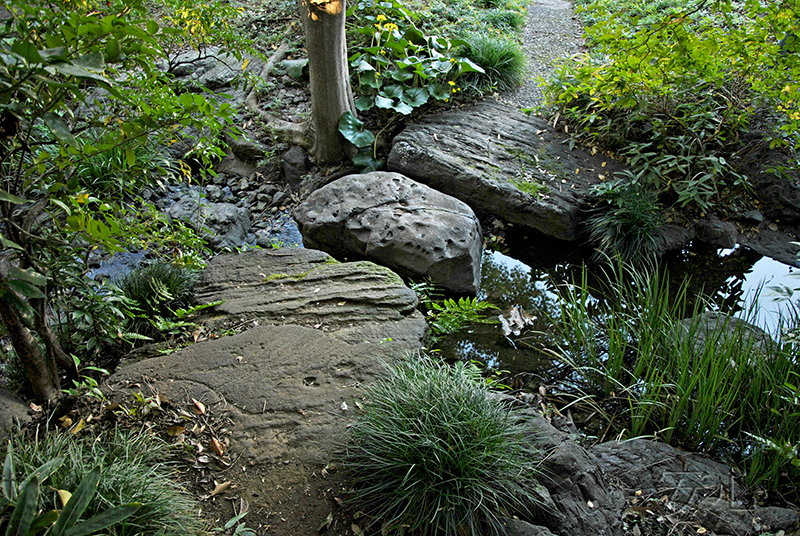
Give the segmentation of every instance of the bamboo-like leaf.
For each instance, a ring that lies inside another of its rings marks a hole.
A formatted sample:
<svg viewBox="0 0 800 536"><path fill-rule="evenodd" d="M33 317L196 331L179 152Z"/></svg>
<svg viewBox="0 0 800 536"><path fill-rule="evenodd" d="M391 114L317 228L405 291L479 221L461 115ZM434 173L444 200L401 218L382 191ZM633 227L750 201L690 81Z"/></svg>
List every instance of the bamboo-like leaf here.
<svg viewBox="0 0 800 536"><path fill-rule="evenodd" d="M75 525L86 508L95 492L98 483L100 479L100 473L101 469L98 465L88 474L78 486L53 527L50 533L53 536L66 536L67 531Z"/></svg>
<svg viewBox="0 0 800 536"><path fill-rule="evenodd" d="M38 503L39 491L39 481L35 476L32 480L28 481L20 493L17 504L10 518L8 527L6 532L6 536L26 536L35 516Z"/></svg>
<svg viewBox="0 0 800 536"><path fill-rule="evenodd" d="M34 534L38 534L51 525L59 518L59 512L55 510L50 510L43 513L34 519L29 529L29 533Z"/></svg>
<svg viewBox="0 0 800 536"><path fill-rule="evenodd" d="M2 476L2 487L3 495L10 501L14 501L17 496L16 480L14 463L13 458L13 449L10 442L9 443L5 459Z"/></svg>
<svg viewBox="0 0 800 536"><path fill-rule="evenodd" d="M28 202L27 200L21 197L11 194L4 190L0 188L0 201L8 202L14 204L23 204Z"/></svg>
<svg viewBox="0 0 800 536"><path fill-rule="evenodd" d="M132 515L141 507L141 503L132 503L112 508L94 516L88 520L78 524L65 531L63 536L85 536L96 533L125 519Z"/></svg>
<svg viewBox="0 0 800 536"><path fill-rule="evenodd" d="M32 269L26 269L24 270L17 267L13 267L8 269L8 276L16 279L23 280L37 286L45 286L47 282L46 276Z"/></svg>
<svg viewBox="0 0 800 536"><path fill-rule="evenodd" d="M20 485L20 489L25 486L36 477L41 482L43 482L60 467L64 460L64 456L59 456L43 464L34 470Z"/></svg>
<svg viewBox="0 0 800 536"><path fill-rule="evenodd" d="M43 120L57 140L65 143L71 146L77 146L77 141L72 134L69 128L59 115L51 112L50 112L43 115Z"/></svg>

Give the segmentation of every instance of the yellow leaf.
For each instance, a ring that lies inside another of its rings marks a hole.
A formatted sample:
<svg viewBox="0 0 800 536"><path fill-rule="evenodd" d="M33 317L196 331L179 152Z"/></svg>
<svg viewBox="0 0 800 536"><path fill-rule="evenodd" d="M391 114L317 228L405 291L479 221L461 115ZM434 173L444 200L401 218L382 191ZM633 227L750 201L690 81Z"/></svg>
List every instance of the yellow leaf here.
<svg viewBox="0 0 800 536"><path fill-rule="evenodd" d="M70 435L74 435L81 431L85 426L85 422L82 418L73 428L69 430L68 434Z"/></svg>
<svg viewBox="0 0 800 536"><path fill-rule="evenodd" d="M183 426L179 426L175 425L177 426L168 427L166 431L169 436L174 437L178 436L184 433L185 429Z"/></svg>
<svg viewBox="0 0 800 536"><path fill-rule="evenodd" d="M66 490L62 490L58 489L60 490L56 490L57 493L62 506L63 509L71 498L72 494Z"/></svg>
<svg viewBox="0 0 800 536"><path fill-rule="evenodd" d="M241 67L242 71L245 71L250 61L250 59L248 58L246 59L245 59Z"/></svg>

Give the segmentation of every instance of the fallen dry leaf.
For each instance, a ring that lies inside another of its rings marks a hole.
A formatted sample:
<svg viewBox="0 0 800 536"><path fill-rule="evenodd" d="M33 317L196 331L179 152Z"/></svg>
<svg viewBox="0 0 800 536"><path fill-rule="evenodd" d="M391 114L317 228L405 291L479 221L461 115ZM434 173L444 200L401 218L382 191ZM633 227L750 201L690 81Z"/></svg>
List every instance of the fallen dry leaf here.
<svg viewBox="0 0 800 536"><path fill-rule="evenodd" d="M206 413L206 409L203 403L193 398L191 398L194 408L193 407L194 412L198 415L202 415Z"/></svg>
<svg viewBox="0 0 800 536"><path fill-rule="evenodd" d="M183 426L175 425L177 426L172 426L167 428L166 431L169 436L174 437L178 436L184 433L185 429Z"/></svg>
<svg viewBox="0 0 800 536"><path fill-rule="evenodd" d="M63 428L69 428L72 424L72 420L69 416L64 416L59 419L59 420Z"/></svg>
<svg viewBox="0 0 800 536"><path fill-rule="evenodd" d="M211 447L214 452L219 456L223 456L224 454L225 449L224 448L216 438L212 438L211 441Z"/></svg>
<svg viewBox="0 0 800 536"><path fill-rule="evenodd" d="M81 431L85 426L85 422L84 419L80 419L80 420L74 427L69 430L68 434L70 435L74 435Z"/></svg>
<svg viewBox="0 0 800 536"><path fill-rule="evenodd" d="M209 496L209 498L220 494L225 492L231 485L231 481L226 481L224 482L216 485L214 490L213 490Z"/></svg>

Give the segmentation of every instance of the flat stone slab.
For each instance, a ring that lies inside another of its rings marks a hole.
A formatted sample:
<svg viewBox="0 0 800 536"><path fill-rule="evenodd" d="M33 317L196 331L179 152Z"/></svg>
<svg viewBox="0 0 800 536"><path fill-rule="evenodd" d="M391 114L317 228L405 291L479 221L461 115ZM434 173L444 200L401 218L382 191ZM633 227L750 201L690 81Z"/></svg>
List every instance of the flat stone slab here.
<svg viewBox="0 0 800 536"><path fill-rule="evenodd" d="M417 297L394 272L369 262L339 263L323 252L298 248L283 248L217 256L208 266L196 288L196 298L204 304L225 300L197 322L207 325L229 321L256 327L227 337L200 342L166 355L145 359L122 368L108 380L115 398L149 390L184 408L194 398L216 413L226 411L235 425L230 428L233 451L256 463L272 463L291 460L305 464L324 464L329 462L335 446L363 394L361 387L383 370L383 363L420 349L427 325L424 318L416 309Z"/></svg>
<svg viewBox="0 0 800 536"><path fill-rule="evenodd" d="M332 333L346 342L379 341L390 337L394 341L405 341L409 348L418 348L426 328L425 320L416 308L417 296L393 271L370 262L339 263L325 252L300 248L251 250L237 255L221 255L211 261L195 288L196 299L201 305L223 300L212 312L218 319L235 318L238 322L253 320L263 323L311 325ZM205 319L211 324L215 319Z"/></svg>
<svg viewBox="0 0 800 536"><path fill-rule="evenodd" d="M591 186L613 178L613 173L625 169L620 162L600 154L593 155L577 146L570 151L566 134L557 133L541 118L527 116L513 107L489 99L472 106L430 115L409 126L394 139L387 165L388 170L397 172L465 202L481 217L493 217L558 239L571 241L578 240ZM536 184L542 185L538 193L529 193L519 188L532 191Z"/></svg>
<svg viewBox="0 0 800 536"><path fill-rule="evenodd" d="M396 343L383 344L368 342L351 345L319 330L302 326L263 326L227 337L195 344L166 356L153 357L128 366L109 378L109 384L118 395L140 391L145 383L162 397L174 403L184 405L194 398L216 413L227 411L235 426L230 427L233 450L248 459L261 463L292 460L300 463L323 464L329 462L336 444L363 395L361 385L371 381L382 369L381 361L390 361L393 356L409 350Z"/></svg>

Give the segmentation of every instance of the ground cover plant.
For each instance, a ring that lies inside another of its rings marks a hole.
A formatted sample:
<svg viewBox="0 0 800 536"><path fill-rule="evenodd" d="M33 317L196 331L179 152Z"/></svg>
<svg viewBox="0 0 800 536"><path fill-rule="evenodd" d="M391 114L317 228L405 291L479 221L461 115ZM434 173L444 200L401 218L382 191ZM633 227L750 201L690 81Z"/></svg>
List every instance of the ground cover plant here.
<svg viewBox="0 0 800 536"><path fill-rule="evenodd" d="M590 427L600 436L626 438L650 436L692 451L706 452L741 468L749 483L780 490L789 501L796 501L800 448L800 408L798 404L797 345L790 337L778 342L758 335L747 323L719 313L720 322L711 322L702 314L709 304L687 293L687 285L671 290L666 275L655 269L635 269L619 265L604 276L601 293L592 289L585 271L582 279L560 287L560 310L551 315L553 342L549 353L571 366L574 373L563 385L576 406L581 406L597 419ZM753 321L754 308L745 318Z"/></svg>
<svg viewBox="0 0 800 536"><path fill-rule="evenodd" d="M366 387L366 400L355 422L348 430L342 461L353 482L352 504L368 515L371 524L393 533L468 535L504 533L501 516L530 513L540 506L535 497L536 466L542 457L525 444L525 430L505 403L491 397L477 367L461 363L451 366L417 354L387 366L385 375Z"/></svg>
<svg viewBox="0 0 800 536"><path fill-rule="evenodd" d="M133 504L138 505L128 516L109 527L103 529L105 534L122 536L128 534L192 535L204 533L204 523L195 514L196 502L175 483L175 468L166 461L170 457L171 447L153 435L143 432L116 430L104 430L97 436L80 436L54 431L44 437L32 438L15 437L11 443L16 479L20 483L43 467L49 467L45 474L40 474L39 481L55 490L74 491L86 477L94 479L90 496L81 519L90 519L120 505ZM44 511L61 510L63 501L76 499L77 490L71 499L64 492L52 493L48 491L40 494L39 508Z"/></svg>

